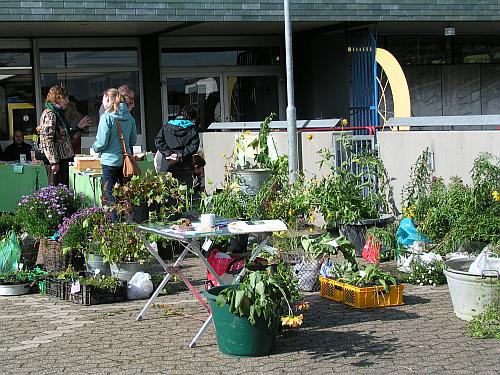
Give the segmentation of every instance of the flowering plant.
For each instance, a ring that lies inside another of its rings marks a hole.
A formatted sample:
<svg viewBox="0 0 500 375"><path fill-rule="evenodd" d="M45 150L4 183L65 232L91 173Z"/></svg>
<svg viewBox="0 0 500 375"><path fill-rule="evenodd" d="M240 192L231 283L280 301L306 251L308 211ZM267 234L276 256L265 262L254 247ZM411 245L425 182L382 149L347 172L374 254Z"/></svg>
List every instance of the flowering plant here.
<svg viewBox="0 0 500 375"><path fill-rule="evenodd" d="M60 237L59 241L63 243L64 249L71 248L87 252L96 247L91 245L96 241L93 236L94 228L96 226L105 225L106 223L110 223L108 213L102 208L92 207L75 212L72 216L64 218L62 224L59 225L59 231Z"/></svg>
<svg viewBox="0 0 500 375"><path fill-rule="evenodd" d="M441 285L446 283L446 278L443 272L444 266L444 262L437 260L427 263L422 262L417 256L411 261L410 266L410 273L408 277L408 281L413 284L417 284L421 286L426 285L433 285L431 286Z"/></svg>
<svg viewBox="0 0 500 375"><path fill-rule="evenodd" d="M45 237L53 235L62 221L64 217L68 217L82 207L83 203L83 199L80 194L76 194L64 185L60 184L56 186L49 186L38 190L31 195L23 196L19 202L15 212L16 222L19 223L26 232L36 237Z"/></svg>

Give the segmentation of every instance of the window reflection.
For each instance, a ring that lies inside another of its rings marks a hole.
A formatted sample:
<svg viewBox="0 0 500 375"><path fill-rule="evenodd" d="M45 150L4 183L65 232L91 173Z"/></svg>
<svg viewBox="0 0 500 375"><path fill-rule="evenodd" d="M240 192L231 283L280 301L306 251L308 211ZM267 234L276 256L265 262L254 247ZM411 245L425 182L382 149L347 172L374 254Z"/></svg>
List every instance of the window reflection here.
<svg viewBox="0 0 500 375"><path fill-rule="evenodd" d="M105 90L112 87L117 88L126 83L135 93L135 106L131 113L136 120L138 134L141 134L140 107L140 96L138 74L137 72L121 72L119 73L45 73L41 75L42 89L42 97L45 98L50 87L57 84L62 84L68 88L70 95L70 103L67 112L68 118L72 124L76 124L83 116L88 115L92 120L92 124L83 136L96 136L99 115L99 111L102 101L102 95Z"/></svg>
<svg viewBox="0 0 500 375"><path fill-rule="evenodd" d="M32 134L36 123L35 113L34 109L28 108L33 106L34 100L34 89L33 78L31 74L17 74L14 72L0 71L0 140L6 140L10 138L9 121L15 129L22 129L28 134Z"/></svg>
<svg viewBox="0 0 500 375"><path fill-rule="evenodd" d="M7 67L14 67L18 68L22 67L27 68L31 68L31 64L30 53L29 51L0 51L0 68Z"/></svg>
<svg viewBox="0 0 500 375"><path fill-rule="evenodd" d="M198 49L194 50L184 49L177 50L173 49L163 49L161 57L161 63L162 67L182 67L205 66L240 66L263 65L280 65L279 51L279 47L259 47L257 48L237 48L215 49Z"/></svg>
<svg viewBox="0 0 500 375"><path fill-rule="evenodd" d="M221 121L220 90L220 81L218 77L198 77L194 78L171 78L167 79L168 105L168 120L173 120L184 106L191 105L197 108L198 112L197 124L200 130L206 130L211 123Z"/></svg>
<svg viewBox="0 0 500 375"><path fill-rule="evenodd" d="M133 68L138 67L138 57L137 50L133 49L112 49L100 50L96 49L88 50L60 50L42 49L40 56L40 64L41 68L70 68L93 67L126 67Z"/></svg>
<svg viewBox="0 0 500 375"><path fill-rule="evenodd" d="M279 110L278 85L278 78L275 76L234 76L227 78L228 96L230 98L229 107L229 121L255 121L262 120L272 112L278 114Z"/></svg>

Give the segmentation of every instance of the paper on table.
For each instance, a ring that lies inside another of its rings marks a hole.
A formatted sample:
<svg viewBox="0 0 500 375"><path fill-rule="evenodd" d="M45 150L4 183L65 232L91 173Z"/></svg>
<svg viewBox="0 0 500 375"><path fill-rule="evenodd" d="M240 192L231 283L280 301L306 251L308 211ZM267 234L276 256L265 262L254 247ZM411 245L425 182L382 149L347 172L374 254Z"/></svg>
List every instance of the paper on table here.
<svg viewBox="0 0 500 375"><path fill-rule="evenodd" d="M232 222L228 224L228 228L229 232L234 233L247 233L268 232L287 231L287 225L280 220L257 220L255 221L238 221Z"/></svg>

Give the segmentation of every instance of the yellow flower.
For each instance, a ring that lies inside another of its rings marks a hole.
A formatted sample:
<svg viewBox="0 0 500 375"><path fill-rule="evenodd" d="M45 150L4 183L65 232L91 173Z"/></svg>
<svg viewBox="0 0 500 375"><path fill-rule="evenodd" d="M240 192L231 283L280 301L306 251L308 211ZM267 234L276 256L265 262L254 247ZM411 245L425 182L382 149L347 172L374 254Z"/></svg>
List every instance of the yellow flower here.
<svg viewBox="0 0 500 375"><path fill-rule="evenodd" d="M297 304L297 309L300 310L308 310L310 307L310 303L305 301L304 302Z"/></svg>
<svg viewBox="0 0 500 375"><path fill-rule="evenodd" d="M313 135L312 134L308 134L306 137L308 141L309 139L309 141L313 139Z"/></svg>
<svg viewBox="0 0 500 375"><path fill-rule="evenodd" d="M496 201L500 201L500 193L497 191L493 191L492 194L494 200Z"/></svg>
<svg viewBox="0 0 500 375"><path fill-rule="evenodd" d="M281 318L282 326L288 326L296 328L303 324L303 314L301 314L297 316L289 316L283 317Z"/></svg>
<svg viewBox="0 0 500 375"><path fill-rule="evenodd" d="M348 123L347 119L343 118L341 122L342 127L343 126L347 126L348 124Z"/></svg>
<svg viewBox="0 0 500 375"><path fill-rule="evenodd" d="M288 212L289 216L293 216L295 212L291 207Z"/></svg>
<svg viewBox="0 0 500 375"><path fill-rule="evenodd" d="M207 178L207 183L208 185L212 185L213 184L213 180L209 178Z"/></svg>
<svg viewBox="0 0 500 375"><path fill-rule="evenodd" d="M238 192L240 191L240 187L238 183L235 181L232 183L231 183L230 187L229 187L231 191Z"/></svg>

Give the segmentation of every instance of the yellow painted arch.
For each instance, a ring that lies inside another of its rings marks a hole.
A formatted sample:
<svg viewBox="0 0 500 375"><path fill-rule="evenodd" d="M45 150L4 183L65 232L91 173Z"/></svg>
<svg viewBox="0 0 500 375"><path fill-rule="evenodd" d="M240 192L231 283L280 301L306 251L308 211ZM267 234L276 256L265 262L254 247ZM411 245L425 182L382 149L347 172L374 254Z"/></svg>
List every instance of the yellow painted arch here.
<svg viewBox="0 0 500 375"><path fill-rule="evenodd" d="M404 74L399 63L393 55L388 51L381 48L377 48L375 57L376 61L383 69L386 75L391 88L394 106L394 117L411 117L411 105L408 85ZM399 127L399 130L409 130L409 127Z"/></svg>

